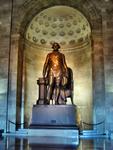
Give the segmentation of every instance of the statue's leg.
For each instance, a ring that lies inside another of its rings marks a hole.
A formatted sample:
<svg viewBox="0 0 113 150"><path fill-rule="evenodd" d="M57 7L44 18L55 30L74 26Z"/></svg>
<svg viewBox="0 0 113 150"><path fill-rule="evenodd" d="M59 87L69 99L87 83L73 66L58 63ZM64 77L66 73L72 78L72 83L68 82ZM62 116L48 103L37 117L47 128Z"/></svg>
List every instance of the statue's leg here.
<svg viewBox="0 0 113 150"><path fill-rule="evenodd" d="M62 89L62 99L66 105L66 100L67 102L66 97L66 93L65 93L67 81L67 77L63 76L62 79L61 85Z"/></svg>
<svg viewBox="0 0 113 150"><path fill-rule="evenodd" d="M51 74L49 77L49 84L47 90L47 102L49 105L50 101L53 91L54 78Z"/></svg>
<svg viewBox="0 0 113 150"><path fill-rule="evenodd" d="M57 77L56 79L55 77L55 104L59 104L58 99L59 99L60 91L61 79L61 77Z"/></svg>

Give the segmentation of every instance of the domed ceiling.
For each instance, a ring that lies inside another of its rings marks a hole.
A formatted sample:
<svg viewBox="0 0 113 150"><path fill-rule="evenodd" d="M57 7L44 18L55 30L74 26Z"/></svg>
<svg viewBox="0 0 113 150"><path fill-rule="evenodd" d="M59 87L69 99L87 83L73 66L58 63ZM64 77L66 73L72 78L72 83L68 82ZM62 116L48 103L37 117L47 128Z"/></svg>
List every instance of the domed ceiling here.
<svg viewBox="0 0 113 150"><path fill-rule="evenodd" d="M56 42L60 43L62 47L69 47L71 48L76 46L76 45L85 43L90 37L91 31L90 26L86 18L77 10L73 8L65 6L56 6L44 10L38 14L33 18L28 26L26 33L26 39L32 43L33 43L36 45L46 47L46 48L51 47L51 43Z"/></svg>

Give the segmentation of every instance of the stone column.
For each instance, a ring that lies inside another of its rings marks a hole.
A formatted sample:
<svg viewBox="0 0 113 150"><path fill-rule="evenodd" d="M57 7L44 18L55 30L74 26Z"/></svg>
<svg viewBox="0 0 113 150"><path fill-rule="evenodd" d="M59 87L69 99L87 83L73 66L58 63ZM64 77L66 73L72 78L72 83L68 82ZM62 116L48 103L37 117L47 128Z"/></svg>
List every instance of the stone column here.
<svg viewBox="0 0 113 150"><path fill-rule="evenodd" d="M12 35L11 40L11 44L10 59L9 77L9 83L8 104L7 103L8 107L8 111L7 124L8 125L7 130L11 132L15 131L16 127L16 125L14 124L12 124L17 122L16 121L16 116L17 100L17 76L18 60L18 43L19 35ZM14 122L12 123L10 122Z"/></svg>
<svg viewBox="0 0 113 150"><path fill-rule="evenodd" d="M113 116L112 117L113 113L113 14L108 14L106 9L105 9L103 10L102 11L102 21L103 19L102 23L103 27L102 25L103 32L104 48L104 59L105 71L104 69L105 73L105 108L106 112L105 117L106 115L105 126L106 132L108 132L113 131L113 118L112 120Z"/></svg>
<svg viewBox="0 0 113 150"><path fill-rule="evenodd" d="M94 130L95 129L99 132L103 133L104 131L104 123L103 121L105 120L105 97L104 90L105 92L104 88L105 84L104 86L104 65L103 48L103 44L102 37L98 36L100 37L94 36L93 39L93 64L92 62L93 66L93 103L94 113L93 111L94 117L94 124L99 124L97 123L103 122L103 123L99 125L94 126Z"/></svg>
<svg viewBox="0 0 113 150"><path fill-rule="evenodd" d="M20 120L21 125L21 129L23 129L25 125L24 117L25 109L24 111L25 107L25 67L26 69L25 62L25 55L24 51L23 53L24 49L23 47L21 53L22 51L22 58L19 59L21 59L21 63L20 66L21 64L21 69L20 73L21 75L19 80L18 78L18 82L20 82L21 79L21 86L19 87L21 91L21 92L17 94L21 95L18 97L21 97L17 100L19 100L21 104L20 103L21 109L21 114L19 116L21 117ZM23 43L22 45L24 46ZM18 113L20 113L19 111Z"/></svg>
<svg viewBox="0 0 113 150"><path fill-rule="evenodd" d="M6 127L7 125L6 121L7 115L7 105L8 89L8 73L9 59L9 55L10 47L9 49L10 41L10 35L11 19L11 1L0 1L0 7L1 5L0 10L0 129L4 129L4 131L6 131Z"/></svg>

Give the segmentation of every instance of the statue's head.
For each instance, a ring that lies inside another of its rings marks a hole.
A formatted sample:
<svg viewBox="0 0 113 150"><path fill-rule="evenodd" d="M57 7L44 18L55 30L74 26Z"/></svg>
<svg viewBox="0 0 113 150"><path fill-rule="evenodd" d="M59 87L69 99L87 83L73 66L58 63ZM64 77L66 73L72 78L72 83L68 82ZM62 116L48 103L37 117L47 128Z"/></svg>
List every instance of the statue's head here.
<svg viewBox="0 0 113 150"><path fill-rule="evenodd" d="M60 49L60 45L56 42L55 41L52 45L53 50L59 50Z"/></svg>

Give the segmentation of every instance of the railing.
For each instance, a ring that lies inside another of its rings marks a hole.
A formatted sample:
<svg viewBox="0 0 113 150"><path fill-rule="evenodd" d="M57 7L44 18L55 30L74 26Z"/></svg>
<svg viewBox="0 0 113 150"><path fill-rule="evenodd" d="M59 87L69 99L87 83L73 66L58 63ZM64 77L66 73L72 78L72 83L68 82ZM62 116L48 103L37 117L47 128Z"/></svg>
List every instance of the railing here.
<svg viewBox="0 0 113 150"><path fill-rule="evenodd" d="M95 126L100 125L106 122L104 121L100 122L95 124L91 123L82 122L82 124L84 124L88 126Z"/></svg>
<svg viewBox="0 0 113 150"><path fill-rule="evenodd" d="M10 132L10 126L11 124L15 126L15 129L17 127L18 129L19 126L27 124L26 122L22 123L17 123L16 121L16 123L12 121L8 120L8 131L6 132Z"/></svg>
<svg viewBox="0 0 113 150"><path fill-rule="evenodd" d="M90 130L88 131L92 130L97 131L99 133L100 133L104 135L105 133L104 128L105 120L102 121L97 123L88 123L83 121L82 120L80 124L81 124L80 130L83 131L84 131L87 130L85 131ZM88 129L91 128L93 129ZM99 129L96 129L97 128Z"/></svg>

